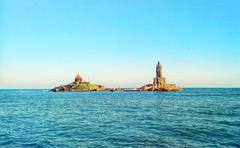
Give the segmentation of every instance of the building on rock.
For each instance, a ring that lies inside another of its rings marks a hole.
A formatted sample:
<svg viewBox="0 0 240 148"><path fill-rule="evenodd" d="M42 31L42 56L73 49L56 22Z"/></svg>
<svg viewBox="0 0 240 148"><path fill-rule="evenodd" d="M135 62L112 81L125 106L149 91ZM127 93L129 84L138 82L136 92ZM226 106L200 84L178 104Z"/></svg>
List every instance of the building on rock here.
<svg viewBox="0 0 240 148"><path fill-rule="evenodd" d="M167 78L163 77L163 73L162 66L159 61L158 64L156 66L156 76L157 77L153 78L153 82L152 84L148 84L143 86L140 88L138 89L141 91L178 91L183 89L181 88L171 84L166 83L166 79Z"/></svg>

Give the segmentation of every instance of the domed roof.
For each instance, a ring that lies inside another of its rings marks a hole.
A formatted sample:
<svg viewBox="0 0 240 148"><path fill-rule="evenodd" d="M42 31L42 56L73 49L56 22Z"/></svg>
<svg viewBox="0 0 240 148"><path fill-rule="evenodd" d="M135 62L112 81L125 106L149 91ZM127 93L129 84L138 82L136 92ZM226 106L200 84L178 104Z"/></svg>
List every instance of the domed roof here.
<svg viewBox="0 0 240 148"><path fill-rule="evenodd" d="M76 74L78 75L75 77L75 82L82 82L82 76L81 78L80 74Z"/></svg>

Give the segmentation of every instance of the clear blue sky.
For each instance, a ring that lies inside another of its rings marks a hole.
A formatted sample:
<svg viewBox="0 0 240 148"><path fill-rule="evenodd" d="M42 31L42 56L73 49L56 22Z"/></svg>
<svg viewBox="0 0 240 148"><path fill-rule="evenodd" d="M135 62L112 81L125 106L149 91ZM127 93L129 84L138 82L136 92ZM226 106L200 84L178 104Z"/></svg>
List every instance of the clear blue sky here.
<svg viewBox="0 0 240 148"><path fill-rule="evenodd" d="M72 81L77 72L82 74L85 79L95 83L99 83L111 87L124 87L140 86L146 83L151 83L155 73L155 66L158 60L162 63L167 81L185 87L240 87L240 5L240 0L0 0L0 88L49 88Z"/></svg>

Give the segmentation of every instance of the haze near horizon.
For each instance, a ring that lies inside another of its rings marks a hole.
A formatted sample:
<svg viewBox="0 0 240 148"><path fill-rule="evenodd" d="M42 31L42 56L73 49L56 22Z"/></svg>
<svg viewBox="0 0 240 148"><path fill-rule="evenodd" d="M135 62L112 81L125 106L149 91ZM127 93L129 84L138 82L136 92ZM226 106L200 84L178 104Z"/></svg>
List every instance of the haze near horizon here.
<svg viewBox="0 0 240 148"><path fill-rule="evenodd" d="M174 0L140 0L136 1L118 0L109 1L103 0L71 0L67 1L59 0L30 0L0 0L0 88L49 88L74 81L75 74L80 73L84 79L93 83L103 84L108 87L137 87L148 83L152 83L152 79L155 75L155 66L159 60L163 66L163 73L169 83L175 83L182 87L240 87L240 57L240 21L238 17L240 13L239 6L240 2L236 0L229 1L213 0L192 1L184 0L180 1Z"/></svg>

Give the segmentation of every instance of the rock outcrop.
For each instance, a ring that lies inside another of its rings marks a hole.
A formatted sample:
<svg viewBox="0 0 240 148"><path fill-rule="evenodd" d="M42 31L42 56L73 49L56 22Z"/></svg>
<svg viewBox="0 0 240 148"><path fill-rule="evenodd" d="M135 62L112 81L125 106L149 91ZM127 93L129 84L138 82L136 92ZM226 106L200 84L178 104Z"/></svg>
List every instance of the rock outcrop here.
<svg viewBox="0 0 240 148"><path fill-rule="evenodd" d="M89 82L83 81L82 76L81 78L80 74L77 74L76 78L75 76L75 81L69 84L59 86L52 89L51 90L51 91L56 92L64 91L67 92L71 91L72 92L90 91L101 91L105 90L105 87L101 85L96 84L92 84Z"/></svg>
<svg viewBox="0 0 240 148"><path fill-rule="evenodd" d="M143 86L138 89L141 91L178 91L182 90L182 88L175 86L176 85L166 83L166 79L167 78L163 77L162 69L162 65L158 62L157 66L156 67L156 76L157 77L153 78L153 82L152 84L148 84Z"/></svg>
<svg viewBox="0 0 240 148"><path fill-rule="evenodd" d="M145 85L139 88L133 88L129 89L125 88L106 88L102 85L94 84L89 83L91 82L84 81L82 77L78 73L77 75L72 83L64 85L59 86L52 89L50 90L56 92L63 91L67 92L69 91L73 92L92 91L179 91L183 89L179 87L172 84L170 84L166 83L166 79L167 78L163 77L162 69L162 65L158 62L158 63L156 67L156 77L153 78L153 82L154 83Z"/></svg>

